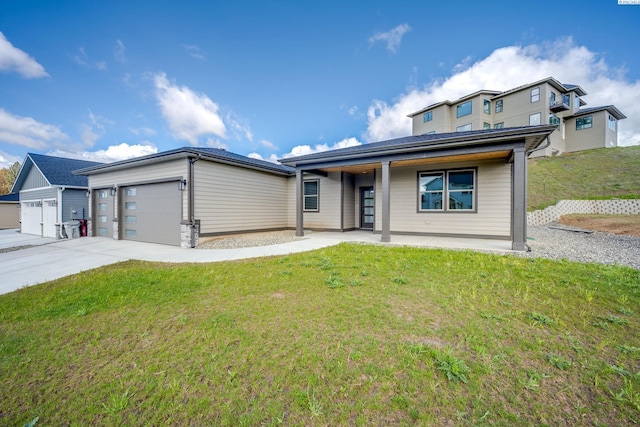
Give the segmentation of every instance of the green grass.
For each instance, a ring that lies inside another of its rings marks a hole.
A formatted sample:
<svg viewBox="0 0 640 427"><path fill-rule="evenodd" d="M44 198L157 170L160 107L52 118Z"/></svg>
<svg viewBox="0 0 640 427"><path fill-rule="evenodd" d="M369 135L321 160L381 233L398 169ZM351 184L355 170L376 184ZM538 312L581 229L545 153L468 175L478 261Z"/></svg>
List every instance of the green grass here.
<svg viewBox="0 0 640 427"><path fill-rule="evenodd" d="M542 209L555 204L558 200L577 199L610 199L614 198L629 199L640 199L640 146L605 148L566 154L556 157L533 159L529 160L528 169L528 210Z"/></svg>
<svg viewBox="0 0 640 427"><path fill-rule="evenodd" d="M282 257L212 264L178 265L131 261L102 268L0 296L0 425L22 426L38 417L38 425L322 425L635 425L640 419L640 269L430 249L342 244L336 247Z"/></svg>

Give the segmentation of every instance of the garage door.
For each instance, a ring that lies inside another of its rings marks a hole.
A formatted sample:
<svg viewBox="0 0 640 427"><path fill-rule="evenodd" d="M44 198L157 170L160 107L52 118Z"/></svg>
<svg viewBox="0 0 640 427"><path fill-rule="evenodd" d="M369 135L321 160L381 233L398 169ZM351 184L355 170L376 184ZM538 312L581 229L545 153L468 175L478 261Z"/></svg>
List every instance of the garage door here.
<svg viewBox="0 0 640 427"><path fill-rule="evenodd" d="M179 189L179 181L123 187L121 191L122 196L121 205L120 227L122 239L179 246L181 241L180 234L180 228L182 205L182 193Z"/></svg>
<svg viewBox="0 0 640 427"><path fill-rule="evenodd" d="M104 189L98 189L93 192L94 195L93 200L94 204L93 209L93 218L94 236L110 237L113 238L113 221L114 203L113 198L115 197L111 195L111 188Z"/></svg>
<svg viewBox="0 0 640 427"><path fill-rule="evenodd" d="M56 238L57 209L57 205L55 200L44 200L42 203L43 232L43 237L49 237Z"/></svg>
<svg viewBox="0 0 640 427"><path fill-rule="evenodd" d="M42 210L39 201L21 202L21 232L27 234L32 234L40 236L42 235L42 230L41 226L42 220Z"/></svg>

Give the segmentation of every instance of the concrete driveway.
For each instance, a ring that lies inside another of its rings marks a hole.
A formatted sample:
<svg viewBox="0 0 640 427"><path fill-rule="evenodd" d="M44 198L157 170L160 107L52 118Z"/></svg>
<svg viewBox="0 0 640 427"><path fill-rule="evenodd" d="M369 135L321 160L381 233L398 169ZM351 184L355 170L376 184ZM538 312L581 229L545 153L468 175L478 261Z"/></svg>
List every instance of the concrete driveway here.
<svg viewBox="0 0 640 427"><path fill-rule="evenodd" d="M14 230L0 230L0 294L8 293L24 287L46 282L106 265L133 259L158 262L195 263L213 262L281 255L318 249L334 245L346 241L380 244L380 236L367 231L307 233L304 239L282 244L233 249L186 249L172 246L96 237L67 240L58 240L22 234ZM510 252L510 242L494 240L459 238L414 236L393 236L391 245L400 245L487 250L502 252ZM24 249L2 252L8 248L21 247L35 245Z"/></svg>

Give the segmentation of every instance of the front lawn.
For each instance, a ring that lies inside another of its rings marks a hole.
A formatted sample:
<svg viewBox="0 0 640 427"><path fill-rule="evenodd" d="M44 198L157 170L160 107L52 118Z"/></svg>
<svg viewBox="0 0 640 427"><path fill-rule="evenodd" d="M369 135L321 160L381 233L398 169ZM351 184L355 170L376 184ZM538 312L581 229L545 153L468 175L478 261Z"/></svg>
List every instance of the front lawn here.
<svg viewBox="0 0 640 427"><path fill-rule="evenodd" d="M274 258L196 265L125 262L0 296L0 425L20 426L39 417L36 425L436 425L631 425L640 421L640 269L442 250L343 244L332 248Z"/></svg>

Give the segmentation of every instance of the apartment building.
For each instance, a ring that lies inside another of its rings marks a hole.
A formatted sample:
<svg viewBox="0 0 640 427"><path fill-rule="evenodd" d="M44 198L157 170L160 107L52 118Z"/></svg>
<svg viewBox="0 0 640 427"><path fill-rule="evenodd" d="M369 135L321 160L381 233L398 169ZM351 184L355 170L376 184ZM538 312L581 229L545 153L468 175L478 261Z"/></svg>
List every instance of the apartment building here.
<svg viewBox="0 0 640 427"><path fill-rule="evenodd" d="M480 90L453 101L448 100L434 104L408 115L412 120L412 136L438 133L471 131L541 125L557 125L556 129L550 136L551 143L549 147L532 154L532 156L552 156L568 152L607 147L614 147L618 145L618 121L627 117L613 105L594 107L587 107L583 97L588 93L578 85L561 83L553 77L544 79L505 91Z"/></svg>

